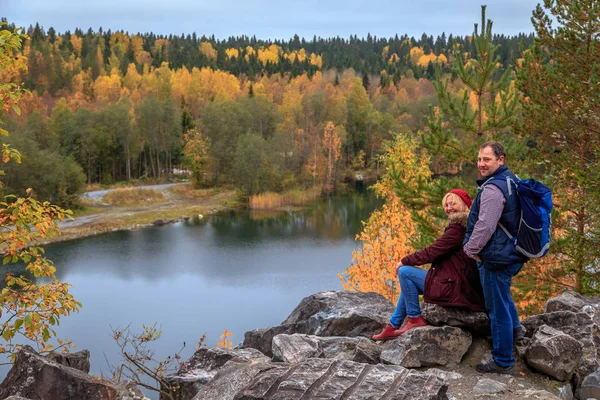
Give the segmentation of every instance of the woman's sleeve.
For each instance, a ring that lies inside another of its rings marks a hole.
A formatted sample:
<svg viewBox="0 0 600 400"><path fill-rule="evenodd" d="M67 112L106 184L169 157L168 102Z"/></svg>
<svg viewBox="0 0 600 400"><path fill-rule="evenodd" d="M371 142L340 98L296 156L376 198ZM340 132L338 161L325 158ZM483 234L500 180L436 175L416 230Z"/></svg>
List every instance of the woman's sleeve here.
<svg viewBox="0 0 600 400"><path fill-rule="evenodd" d="M437 259L444 256L461 247L464 235L464 230L459 224L451 224L441 237L437 239L434 243L427 247L403 258L400 262L404 265L416 266L431 263Z"/></svg>

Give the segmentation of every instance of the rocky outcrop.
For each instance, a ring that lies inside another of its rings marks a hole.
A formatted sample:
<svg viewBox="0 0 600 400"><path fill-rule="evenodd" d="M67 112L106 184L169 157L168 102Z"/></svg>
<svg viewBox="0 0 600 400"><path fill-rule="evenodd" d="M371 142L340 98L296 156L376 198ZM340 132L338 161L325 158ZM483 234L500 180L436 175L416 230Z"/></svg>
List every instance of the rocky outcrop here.
<svg viewBox="0 0 600 400"><path fill-rule="evenodd" d="M587 306L596 307L600 302L600 298L596 297L586 297L574 292L570 290L566 290L558 296L547 301L544 307L544 313L548 313L560 311L569 311L577 313L583 310Z"/></svg>
<svg viewBox="0 0 600 400"><path fill-rule="evenodd" d="M475 312L454 308L445 308L435 304L423 302L421 306L422 315L429 324L436 326L443 326L447 325L460 328L469 331L475 336L484 337L490 335L489 319L486 313L482 312Z"/></svg>
<svg viewBox="0 0 600 400"><path fill-rule="evenodd" d="M380 294L371 293L334 291L326 291L304 298L280 326L273 327L246 332L243 346L257 349L267 355L271 356L271 342L275 335L300 333L321 336L369 336L378 331L387 323L394 310L394 306Z"/></svg>
<svg viewBox="0 0 600 400"><path fill-rule="evenodd" d="M598 353L595 342L598 340L594 337L597 335L595 324L591 316L587 313L583 312L559 311L541 314L526 318L520 322L526 329L526 336L531 338L540 326L546 325L562 332L581 342L584 346L586 353L596 358L598 357Z"/></svg>
<svg viewBox="0 0 600 400"><path fill-rule="evenodd" d="M543 324L534 334L532 341L526 351L525 358L528 364L534 368L560 381L564 381L571 378L583 355L583 345L578 341L572 337L560 331Z"/></svg>
<svg viewBox="0 0 600 400"><path fill-rule="evenodd" d="M381 348L372 341L363 337L320 337L312 335L296 334L290 335L283 334L275 336L272 343L273 360L294 363L303 361L309 358L319 358L342 359L366 363L375 364L380 362L379 356L381 352Z"/></svg>
<svg viewBox="0 0 600 400"><path fill-rule="evenodd" d="M249 384L255 376L264 371L273 368L272 364L260 362L237 359L232 359L224 364L209 382L202 386L193 399L194 400L233 400L239 391L240 391Z"/></svg>
<svg viewBox="0 0 600 400"><path fill-rule="evenodd" d="M193 356L186 360L176 374L163 378L169 387L176 387L172 392L172 396L176 399L186 400L191 399L198 393L203 386L214 378L219 371L228 361L233 360L261 363L270 363L269 358L255 349L237 349L231 350L207 348L201 348L195 352ZM165 395L161 395L160 400L169 398ZM167 387L163 385L163 390L167 391Z"/></svg>
<svg viewBox="0 0 600 400"><path fill-rule="evenodd" d="M384 344L380 357L383 362L412 368L426 366L455 366L459 364L462 358L469 348L472 342L472 337L470 333L457 328L448 326L440 327L427 326L410 330L405 333L398 338Z"/></svg>
<svg viewBox="0 0 600 400"><path fill-rule="evenodd" d="M0 399L6 399L12 396L21 396L26 398L50 400L73 400L77 399L96 400L142 400L146 399L136 386L126 382L119 385L115 385L107 381L89 375L77 369L62 365L37 353L29 346L24 346L22 350L17 354L15 362L4 381L0 385Z"/></svg>
<svg viewBox="0 0 600 400"><path fill-rule="evenodd" d="M62 365L77 369L87 374L90 372L90 354L88 350L83 350L78 352L65 354L63 353L51 353L45 357L61 365Z"/></svg>
<svg viewBox="0 0 600 400"><path fill-rule="evenodd" d="M447 399L446 393L447 388L442 379L436 376L403 368L398 366L374 365L360 363L344 360L311 359L289 366L281 366L262 372L255 377L250 384L234 398L237 400L290 399L369 399L416 400Z"/></svg>

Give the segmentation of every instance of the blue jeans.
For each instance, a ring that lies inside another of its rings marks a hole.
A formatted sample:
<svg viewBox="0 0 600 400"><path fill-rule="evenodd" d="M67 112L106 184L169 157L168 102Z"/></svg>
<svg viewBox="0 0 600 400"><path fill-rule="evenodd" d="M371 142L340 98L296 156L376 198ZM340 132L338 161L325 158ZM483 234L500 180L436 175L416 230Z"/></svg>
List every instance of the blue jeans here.
<svg viewBox="0 0 600 400"><path fill-rule="evenodd" d="M407 315L411 317L419 317L421 313L419 302L419 294L422 294L424 290L424 284L427 270L410 266L403 266L398 269L398 274L401 290L396 309L390 320L390 324L395 328L399 328Z"/></svg>
<svg viewBox="0 0 600 400"><path fill-rule="evenodd" d="M514 365L515 361L513 354L513 335L516 330L521 328L516 308L510 292L512 278L519 272L524 264L514 264L507 266L504 270L493 271L487 270L482 262L476 262L480 273L480 278L484 293L485 305L489 315L493 344L492 354L493 358L498 365L505 367Z"/></svg>

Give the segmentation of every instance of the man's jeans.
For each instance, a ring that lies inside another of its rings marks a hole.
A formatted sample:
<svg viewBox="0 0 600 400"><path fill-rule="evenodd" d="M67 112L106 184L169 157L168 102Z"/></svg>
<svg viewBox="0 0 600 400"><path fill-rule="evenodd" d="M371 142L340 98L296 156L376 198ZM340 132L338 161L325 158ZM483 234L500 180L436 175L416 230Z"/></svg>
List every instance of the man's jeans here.
<svg viewBox="0 0 600 400"><path fill-rule="evenodd" d="M421 313L419 302L419 294L422 294L424 290L424 284L427 270L410 266L403 266L398 269L398 274L401 290L396 309L390 320L390 324L395 328L399 328L407 315L411 317L419 317Z"/></svg>
<svg viewBox="0 0 600 400"><path fill-rule="evenodd" d="M503 367L508 367L514 365L515 361L513 354L513 337L515 330L521 329L519 319L515 305L510 292L512 277L519 272L524 264L514 264L507 266L504 270L491 271L485 268L483 262L476 262L480 273L480 278L484 293L485 305L489 315L493 344L492 354L493 358L497 364Z"/></svg>

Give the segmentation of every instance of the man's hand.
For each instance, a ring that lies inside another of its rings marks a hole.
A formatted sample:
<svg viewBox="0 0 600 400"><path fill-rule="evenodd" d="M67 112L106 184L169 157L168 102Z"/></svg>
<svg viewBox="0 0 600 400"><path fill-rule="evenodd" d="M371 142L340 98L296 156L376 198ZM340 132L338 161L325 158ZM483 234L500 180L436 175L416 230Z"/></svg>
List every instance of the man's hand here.
<svg viewBox="0 0 600 400"><path fill-rule="evenodd" d="M476 255L472 258L478 262L482 262L481 258L478 256Z"/></svg>
<svg viewBox="0 0 600 400"><path fill-rule="evenodd" d="M401 262L398 262L396 266L396 274L397 274L399 269L403 266Z"/></svg>

